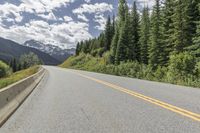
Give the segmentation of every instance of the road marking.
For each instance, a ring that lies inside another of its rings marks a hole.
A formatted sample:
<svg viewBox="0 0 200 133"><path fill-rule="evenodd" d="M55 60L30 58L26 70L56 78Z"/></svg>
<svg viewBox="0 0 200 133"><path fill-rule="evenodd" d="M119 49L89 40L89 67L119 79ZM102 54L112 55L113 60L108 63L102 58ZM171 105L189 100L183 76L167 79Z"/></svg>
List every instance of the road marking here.
<svg viewBox="0 0 200 133"><path fill-rule="evenodd" d="M196 121L200 122L200 114L194 113L190 111L183 109L167 103L161 101L147 96L141 94L130 90L116 85L112 84L108 82L103 81L92 77L87 76L77 72L74 72L77 74L82 77L89 79L96 82L107 86L112 88L113 89L123 92L138 98L146 101L161 107L167 109L171 111L179 114L192 119Z"/></svg>

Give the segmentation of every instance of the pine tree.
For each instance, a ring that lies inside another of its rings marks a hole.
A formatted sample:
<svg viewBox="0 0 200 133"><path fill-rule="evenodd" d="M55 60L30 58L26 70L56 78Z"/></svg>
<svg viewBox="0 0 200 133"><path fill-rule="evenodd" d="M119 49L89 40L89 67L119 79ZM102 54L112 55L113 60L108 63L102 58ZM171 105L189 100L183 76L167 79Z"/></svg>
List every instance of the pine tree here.
<svg viewBox="0 0 200 133"><path fill-rule="evenodd" d="M187 42L186 37L187 39L185 32L184 34L183 20L184 22L183 15L183 7L184 9L182 2L182 0L178 0L177 2L176 0L175 13L173 16L173 20L174 32L172 36L173 36L173 43L174 49L175 51L173 52L177 53L182 52Z"/></svg>
<svg viewBox="0 0 200 133"><path fill-rule="evenodd" d="M126 12L128 9L126 8L128 8L126 0L119 0L119 6L118 11L119 23L119 27L123 27L122 26L126 18Z"/></svg>
<svg viewBox="0 0 200 133"><path fill-rule="evenodd" d="M11 68L13 68L13 60L12 58L9 62L10 69Z"/></svg>
<svg viewBox="0 0 200 133"><path fill-rule="evenodd" d="M110 59L111 57L111 62L113 63L117 62L114 60L118 59L116 53L117 53L117 49L120 50L116 47L118 47L119 40L123 25L125 22L125 18L127 10L128 12L128 7L126 1L127 0L119 0L118 16L118 20L119 21L115 22L114 26L115 24L115 33L112 40L111 47L111 52Z"/></svg>
<svg viewBox="0 0 200 133"><path fill-rule="evenodd" d="M133 60L141 61L140 60L140 51L139 36L139 14L137 10L137 6L135 1L134 1L132 9L130 21L130 26L128 27L130 27L129 31L131 32L129 32L130 36L129 34L130 40L129 51L129 55L128 59Z"/></svg>
<svg viewBox="0 0 200 133"><path fill-rule="evenodd" d="M141 27L140 34L140 41L139 41L141 46L140 50L141 63L148 64L148 48L149 44L150 30L150 22L149 13L149 9L148 7L144 7L142 14L142 17L140 27Z"/></svg>
<svg viewBox="0 0 200 133"><path fill-rule="evenodd" d="M76 55L79 55L80 51L80 46L79 41L76 47Z"/></svg>
<svg viewBox="0 0 200 133"><path fill-rule="evenodd" d="M179 53L184 51L188 48L187 47L192 45L192 39L194 36L196 32L196 24L195 20L199 18L199 16L197 13L196 8L194 3L199 3L195 0L179 0L175 2L176 4L175 12L173 16L174 27L173 42L174 47L175 51L175 53Z"/></svg>
<svg viewBox="0 0 200 133"><path fill-rule="evenodd" d="M173 18L172 20L174 13L174 8L175 4L174 0L165 0L163 12L163 34L164 38L163 36L164 41L163 50L163 65L167 66L168 64L170 53L172 53L174 49L173 48L173 38L172 36L174 31Z"/></svg>
<svg viewBox="0 0 200 133"><path fill-rule="evenodd" d="M17 71L17 63L15 57L13 60L13 68L12 66L13 72L15 72Z"/></svg>
<svg viewBox="0 0 200 133"><path fill-rule="evenodd" d="M112 22L112 39L114 37L115 31L116 22L115 19L115 15L113 15Z"/></svg>
<svg viewBox="0 0 200 133"><path fill-rule="evenodd" d="M111 42L112 40L112 35L113 37L112 33L113 35L112 30L111 19L109 15L108 17L105 30L105 46L104 47L105 51L111 50L110 49Z"/></svg>
<svg viewBox="0 0 200 133"><path fill-rule="evenodd" d="M194 38L193 37L193 42L194 44L193 45L189 47L189 51L193 52L191 53L193 54L198 58L200 59L200 20L198 17L199 21L198 19L197 24L196 34ZM200 13L200 3L198 4L199 8L199 15Z"/></svg>
<svg viewBox="0 0 200 133"><path fill-rule="evenodd" d="M129 28L125 27L128 25L124 24L121 29L120 34L121 32L119 39L116 51L115 62L115 64L118 64L122 61L126 61L127 59L127 44L129 43L127 37L127 29Z"/></svg>
<svg viewBox="0 0 200 133"><path fill-rule="evenodd" d="M161 51L162 51L161 49L163 44L162 39L162 32L161 27L162 23L161 21L160 4L160 0L156 0L156 3L153 9L152 15L151 18L151 34L150 41L151 43L149 49L149 63L154 69L158 67L161 63L162 58Z"/></svg>
<svg viewBox="0 0 200 133"><path fill-rule="evenodd" d="M82 53L83 51L83 41L79 42L80 46L79 47L79 52Z"/></svg>
<svg viewBox="0 0 200 133"><path fill-rule="evenodd" d="M186 13L188 17L187 16L188 26L188 30L187 28L189 40L187 41L189 42L188 45L191 46L192 42L192 40L195 36L197 29L197 21L199 21L200 19L200 14L198 8L198 3L200 3L200 1L198 0L186 0L187 2L186 6L185 4L186 8Z"/></svg>
<svg viewBox="0 0 200 133"><path fill-rule="evenodd" d="M23 68L21 68L21 63L18 63L17 67L17 71L19 71ZM41 64L42 64L42 63L41 62Z"/></svg>
<svg viewBox="0 0 200 133"><path fill-rule="evenodd" d="M111 39L112 37L110 47L111 48L113 37L114 39L115 31L116 23L115 19L115 15L114 14L112 18L111 29Z"/></svg>
<svg viewBox="0 0 200 133"><path fill-rule="evenodd" d="M190 49L193 54L198 58L200 58L200 20L198 23L197 29L197 33L195 38L194 36L194 45L191 46Z"/></svg>
<svg viewBox="0 0 200 133"><path fill-rule="evenodd" d="M122 24L122 26L119 33L120 33L119 35L119 39L117 45L116 53L115 58L115 63L118 64L122 61L126 61L128 59L129 51L128 53L129 47L128 47L130 43L130 38L129 34L130 28L129 30L130 22L130 15L128 11L128 7L127 3L123 6L126 6L125 15L125 21L122 21L121 26Z"/></svg>
<svg viewBox="0 0 200 133"><path fill-rule="evenodd" d="M115 59L116 55L117 46L119 38L119 29L117 25L115 27L115 32L114 36L112 40L111 47L111 53L110 57L111 63L115 63Z"/></svg>

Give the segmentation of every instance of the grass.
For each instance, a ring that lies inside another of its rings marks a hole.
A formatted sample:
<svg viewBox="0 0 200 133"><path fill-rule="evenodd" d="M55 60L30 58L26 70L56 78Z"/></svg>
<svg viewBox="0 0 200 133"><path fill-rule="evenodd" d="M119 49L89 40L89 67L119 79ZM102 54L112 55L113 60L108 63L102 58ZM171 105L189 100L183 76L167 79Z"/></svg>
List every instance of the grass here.
<svg viewBox="0 0 200 133"><path fill-rule="evenodd" d="M32 75L38 72L39 68L39 66L35 66L30 68L14 73L9 76L4 78L0 78L0 89L1 89L7 86L19 81Z"/></svg>
<svg viewBox="0 0 200 133"><path fill-rule="evenodd" d="M200 80L199 76L195 75L191 75L177 74L170 74L170 73L169 69L165 67L161 68L161 67L156 70L153 70L150 66L142 64L140 64L137 62L126 62L122 63L119 65L115 65L109 64L106 58L104 57L100 58L98 57L94 57L90 55L80 54L82 55L77 56L73 56L67 59L64 63L60 65L60 67L74 69L80 70L84 70L94 72L109 74L114 75L126 77L135 78L153 81L169 83L178 85L182 85L187 86L196 87L200 88Z"/></svg>

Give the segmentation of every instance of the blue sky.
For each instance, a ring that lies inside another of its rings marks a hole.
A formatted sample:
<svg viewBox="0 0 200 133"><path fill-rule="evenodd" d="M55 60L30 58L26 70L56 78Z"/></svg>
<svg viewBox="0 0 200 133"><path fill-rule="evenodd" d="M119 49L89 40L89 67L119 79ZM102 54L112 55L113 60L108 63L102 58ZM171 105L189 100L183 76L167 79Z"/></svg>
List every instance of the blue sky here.
<svg viewBox="0 0 200 133"><path fill-rule="evenodd" d="M13 40L19 43L23 43L27 40L34 39L41 42L46 43L51 43L51 44L66 48L74 47L78 41L84 40L98 36L100 32L102 32L104 28L107 16L112 15L117 13L118 0L0 0L0 36L6 38ZM137 0L139 6L143 5L143 1L147 1L151 7L153 0ZM134 0L128 0L130 6Z"/></svg>

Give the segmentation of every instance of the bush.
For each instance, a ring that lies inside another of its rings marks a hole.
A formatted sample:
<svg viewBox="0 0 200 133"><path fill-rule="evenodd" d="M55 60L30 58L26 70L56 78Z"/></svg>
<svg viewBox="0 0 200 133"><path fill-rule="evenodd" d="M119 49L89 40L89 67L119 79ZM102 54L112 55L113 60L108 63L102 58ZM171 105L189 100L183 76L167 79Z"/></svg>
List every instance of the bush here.
<svg viewBox="0 0 200 133"><path fill-rule="evenodd" d="M33 66L42 64L42 62L38 57L37 55L31 52L29 54L25 54L21 56L19 60L22 68L25 69Z"/></svg>
<svg viewBox="0 0 200 133"><path fill-rule="evenodd" d="M195 71L197 76L200 78L200 62L198 62L195 67Z"/></svg>
<svg viewBox="0 0 200 133"><path fill-rule="evenodd" d="M0 78L7 76L11 73L11 70L8 65L1 61L0 62Z"/></svg>
<svg viewBox="0 0 200 133"><path fill-rule="evenodd" d="M154 73L154 78L155 76L154 80L161 81L165 81L168 69L165 67L160 67L160 65Z"/></svg>
<svg viewBox="0 0 200 133"><path fill-rule="evenodd" d="M183 72L185 74L193 74L194 71L193 70L195 69L196 61L194 56L187 52L183 52L185 53L175 54L177 55L172 55L170 58L169 66L169 70L179 72Z"/></svg>
<svg viewBox="0 0 200 133"><path fill-rule="evenodd" d="M170 56L169 67L168 66L169 70L167 76L169 82L176 83L174 82L184 81L185 79L185 77L191 77L188 75L194 75L195 66L196 62L195 57L190 54L191 53L185 52L183 53L172 55Z"/></svg>

